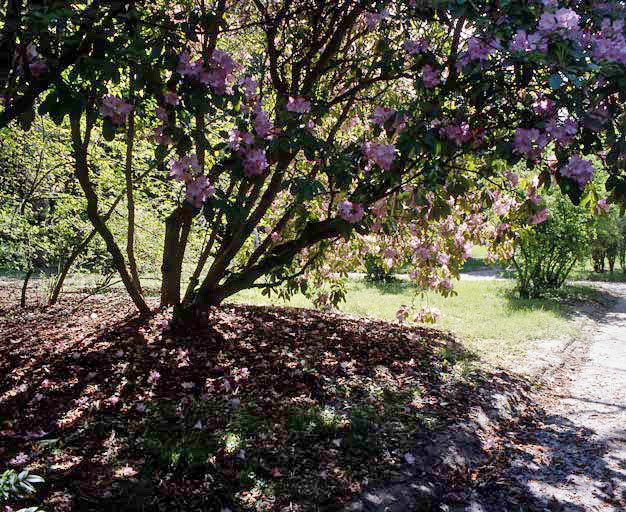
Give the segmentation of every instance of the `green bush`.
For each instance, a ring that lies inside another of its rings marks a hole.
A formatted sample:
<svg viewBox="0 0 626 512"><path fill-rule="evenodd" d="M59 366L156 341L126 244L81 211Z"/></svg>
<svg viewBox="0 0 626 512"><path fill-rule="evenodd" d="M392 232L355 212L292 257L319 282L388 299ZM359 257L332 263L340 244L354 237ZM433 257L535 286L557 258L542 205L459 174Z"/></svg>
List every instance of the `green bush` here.
<svg viewBox="0 0 626 512"><path fill-rule="evenodd" d="M371 254L367 254L364 261L366 272L365 281L373 283L386 283L394 281L396 279L393 274L394 269L386 269L378 258Z"/></svg>
<svg viewBox="0 0 626 512"><path fill-rule="evenodd" d="M560 288L575 264L587 256L592 238L590 226L591 216L584 207L574 206L569 199L556 192L545 198L549 213L548 220L538 225L525 227L519 231L513 261L517 276L518 291L523 298L536 297L548 290Z"/></svg>

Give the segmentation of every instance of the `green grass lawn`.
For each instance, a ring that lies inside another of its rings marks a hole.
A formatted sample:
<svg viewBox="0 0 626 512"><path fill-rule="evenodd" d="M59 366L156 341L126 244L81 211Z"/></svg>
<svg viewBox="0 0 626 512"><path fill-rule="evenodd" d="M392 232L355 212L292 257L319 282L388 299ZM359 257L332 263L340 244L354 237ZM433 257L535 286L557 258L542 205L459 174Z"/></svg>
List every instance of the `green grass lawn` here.
<svg viewBox="0 0 626 512"><path fill-rule="evenodd" d="M525 300L517 298L514 293L514 282L506 280L490 280L460 281L455 284L456 296L445 298L430 292L422 299L414 298L416 290L410 282L401 281L380 285L370 284L359 278L354 278L349 281L346 302L339 307L345 313L394 321L396 312L402 304L426 304L438 308L442 315L434 327L455 333L469 349L490 362L501 362L512 356L522 356L532 340L573 336L579 328L579 320L573 316L576 308L568 303L566 299L574 294L581 300L593 299L596 294L589 288L582 286L567 286L559 295L550 298ZM269 299L256 290L247 290L233 297L233 302L255 304L272 304L311 308L312 304L302 295L295 296L287 304L279 299Z"/></svg>

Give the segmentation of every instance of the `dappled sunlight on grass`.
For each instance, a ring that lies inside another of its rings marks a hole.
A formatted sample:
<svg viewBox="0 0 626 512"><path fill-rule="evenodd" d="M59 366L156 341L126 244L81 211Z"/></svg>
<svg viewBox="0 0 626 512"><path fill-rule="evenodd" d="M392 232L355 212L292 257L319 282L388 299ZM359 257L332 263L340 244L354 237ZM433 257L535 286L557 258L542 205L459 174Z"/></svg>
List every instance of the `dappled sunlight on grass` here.
<svg viewBox="0 0 626 512"><path fill-rule="evenodd" d="M544 338L557 338L571 336L579 329L579 323L571 317L576 308L569 299L588 300L598 295L593 289L583 286L569 286L557 294L542 299L520 299L515 294L513 281L503 280L488 280L462 281L455 283L456 296L445 298L433 293L428 293L422 298L416 295L417 289L412 283L400 280L384 284L370 284L359 278L353 278L349 281L346 302L339 307L345 313L393 321L397 310L403 304L425 304L439 309L443 315L434 327L455 333L472 350L491 361L499 361L511 355L515 356L523 354L529 342ZM253 289L234 296L234 302L256 304L276 304L310 308L312 303L302 295L296 295L287 303L277 298L269 299Z"/></svg>

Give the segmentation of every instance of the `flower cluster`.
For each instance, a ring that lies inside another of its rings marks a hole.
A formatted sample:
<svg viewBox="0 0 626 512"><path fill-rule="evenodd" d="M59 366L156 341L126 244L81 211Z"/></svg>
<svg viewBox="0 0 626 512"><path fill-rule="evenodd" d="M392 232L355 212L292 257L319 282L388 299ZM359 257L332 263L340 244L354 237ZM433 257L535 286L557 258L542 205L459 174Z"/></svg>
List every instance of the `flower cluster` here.
<svg viewBox="0 0 626 512"><path fill-rule="evenodd" d="M514 152L525 156L530 159L538 159L542 154L549 141L547 136L543 134L537 129L528 129L518 128L515 134L513 145L513 150Z"/></svg>
<svg viewBox="0 0 626 512"><path fill-rule="evenodd" d="M408 54L412 55L416 55L427 51L429 47L427 42L423 39L419 39L417 40L406 40L403 44L403 48Z"/></svg>
<svg viewBox="0 0 626 512"><path fill-rule="evenodd" d="M547 10L541 15L538 26L539 31L545 33L555 32L560 30L569 31L577 31L580 17L577 13L570 9L562 8L553 12Z"/></svg>
<svg viewBox="0 0 626 512"><path fill-rule="evenodd" d="M186 51L179 55L179 62L177 67L177 71L180 75L192 78L205 85L210 85L218 94L222 95L228 93L228 85L237 66L234 60L225 52L215 49L206 63L201 59L197 59L192 64L189 52Z"/></svg>
<svg viewBox="0 0 626 512"><path fill-rule="evenodd" d="M103 116L110 118L113 124L118 125L124 125L129 114L133 110L133 106L113 96L104 96L102 107L101 107L100 111Z"/></svg>
<svg viewBox="0 0 626 512"><path fill-rule="evenodd" d="M300 97L289 97L288 102L286 107L288 111L301 114L310 112L311 108L310 102L305 99L306 98Z"/></svg>
<svg viewBox="0 0 626 512"><path fill-rule="evenodd" d="M473 36L467 41L467 51L462 54L457 66L459 69L473 61L479 61L481 64L487 61L500 47L500 42L496 40L485 41L479 37Z"/></svg>
<svg viewBox="0 0 626 512"><path fill-rule="evenodd" d="M376 107L372 116L371 119L372 124L377 125L382 125L394 115L397 112L393 109L385 107Z"/></svg>
<svg viewBox="0 0 626 512"><path fill-rule="evenodd" d="M593 166L591 162L582 158L577 155L573 155L565 166L560 169L560 174L570 178L578 184L582 188L592 179L594 172Z"/></svg>
<svg viewBox="0 0 626 512"><path fill-rule="evenodd" d="M624 19L617 19L612 21L608 18L605 18L602 23L600 33L595 36L593 41L594 47L593 55L596 60L605 60L620 63L626 65L626 39L623 32L624 28Z"/></svg>
<svg viewBox="0 0 626 512"><path fill-rule="evenodd" d="M543 53L547 53L547 40L541 33L526 34L528 33L524 30L519 29L511 41L509 48L511 52L524 52L538 51Z"/></svg>
<svg viewBox="0 0 626 512"><path fill-rule="evenodd" d="M199 208L207 198L214 194L215 190L214 186L210 184L206 176L200 175L201 169L196 154L189 156L184 156L177 160L173 159L170 160L170 177L177 181L184 182L186 186L186 198L194 207Z"/></svg>
<svg viewBox="0 0 626 512"><path fill-rule="evenodd" d="M473 137L472 132L468 123L466 122L462 122L458 124L450 123L441 128L440 127L440 132L456 144L460 146L470 141Z"/></svg>
<svg viewBox="0 0 626 512"><path fill-rule="evenodd" d="M563 146L566 146L570 144L576 135L578 130L578 125L576 121L570 118L566 119L562 122L558 122L558 118L554 117L546 122L545 129L547 134Z"/></svg>
<svg viewBox="0 0 626 512"><path fill-rule="evenodd" d="M435 87L441 83L440 76L439 72L433 68L430 64L426 64L422 69L421 76L423 82L426 87L429 88Z"/></svg>
<svg viewBox="0 0 626 512"><path fill-rule="evenodd" d="M339 216L344 220L350 223L354 223L359 222L363 218L364 214L364 210L361 204L352 202L347 200L343 200L338 205Z"/></svg>
<svg viewBox="0 0 626 512"><path fill-rule="evenodd" d="M229 145L232 150L240 154L243 159L244 167L244 173L249 177L261 175L269 166L264 149L254 147L254 138L252 134L235 129L230 131Z"/></svg>
<svg viewBox="0 0 626 512"><path fill-rule="evenodd" d="M367 170L371 169L371 164L374 163L384 170L390 170L396 155L396 147L392 144L380 144L368 141L363 144L363 153L368 162Z"/></svg>

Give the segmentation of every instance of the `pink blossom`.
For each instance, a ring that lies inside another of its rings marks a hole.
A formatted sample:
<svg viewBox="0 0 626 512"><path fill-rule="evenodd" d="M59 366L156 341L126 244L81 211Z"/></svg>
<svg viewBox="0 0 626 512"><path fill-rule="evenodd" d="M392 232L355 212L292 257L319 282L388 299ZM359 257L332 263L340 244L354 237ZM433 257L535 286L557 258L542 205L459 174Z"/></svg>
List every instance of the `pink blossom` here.
<svg viewBox="0 0 626 512"><path fill-rule="evenodd" d="M14 466L18 466L26 464L28 462L29 458L27 454L23 452L21 452L13 458L7 462L9 463L9 464Z"/></svg>
<svg viewBox="0 0 626 512"><path fill-rule="evenodd" d="M342 201L338 204L339 215L342 219L350 223L354 223L358 222L363 218L364 214L364 210L361 204L346 200Z"/></svg>
<svg viewBox="0 0 626 512"><path fill-rule="evenodd" d="M247 101L252 101L256 99L259 85L258 81L255 80L250 77L244 77L240 82L244 89L244 96Z"/></svg>
<svg viewBox="0 0 626 512"><path fill-rule="evenodd" d="M523 30L518 30L512 40L510 46L510 50L513 52L522 52L539 51L543 53L547 52L547 41L540 33L528 34Z"/></svg>
<svg viewBox="0 0 626 512"><path fill-rule="evenodd" d="M563 176L569 177L574 181L582 188L592 179L594 172L593 166L591 162L583 159L577 155L573 155L568 162L567 165L560 169L560 174Z"/></svg>
<svg viewBox="0 0 626 512"><path fill-rule="evenodd" d="M364 155L369 162L373 162L378 165L381 169L390 170L395 159L395 146L392 144L384 145L371 142L365 142L362 147Z"/></svg>
<svg viewBox="0 0 626 512"><path fill-rule="evenodd" d="M180 99L176 93L169 91L165 93L164 98L165 103L175 106L180 104Z"/></svg>
<svg viewBox="0 0 626 512"><path fill-rule="evenodd" d="M248 152L244 160L244 171L247 176L257 176L262 174L268 166L265 151L262 149L255 149Z"/></svg>
<svg viewBox="0 0 626 512"><path fill-rule="evenodd" d="M254 143L254 138L250 133L244 132L236 129L232 129L229 134L229 145L233 151L241 151L246 152L247 150L246 146L252 146Z"/></svg>
<svg viewBox="0 0 626 512"><path fill-rule="evenodd" d="M149 376L148 381L154 383L158 381L159 380L161 376L159 372L155 370L151 370L149 374Z"/></svg>
<svg viewBox="0 0 626 512"><path fill-rule="evenodd" d="M533 102L532 107L535 113L541 116L545 116L553 112L554 108L554 102L551 100L540 95L537 99Z"/></svg>
<svg viewBox="0 0 626 512"><path fill-rule="evenodd" d="M199 209L207 198L213 195L215 191L215 187L209 183L207 176L199 176L194 180L188 183L187 182L186 195L187 200L195 207Z"/></svg>
<svg viewBox="0 0 626 512"><path fill-rule="evenodd" d="M418 40L406 40L403 44L403 49L411 55L416 55L420 53L424 52L428 50L428 44L423 38Z"/></svg>
<svg viewBox="0 0 626 512"><path fill-rule="evenodd" d="M384 107L376 107L373 114L371 118L371 122L375 125L383 125L389 118L395 114L395 110L390 108Z"/></svg>
<svg viewBox="0 0 626 512"><path fill-rule="evenodd" d="M546 221L548 217L548 210L546 209L542 209L532 216L530 217L528 222L533 225L536 225L542 223Z"/></svg>
<svg viewBox="0 0 626 512"><path fill-rule="evenodd" d="M254 125L255 130L258 135L263 138L268 138L271 134L274 128L265 111L258 111L255 117Z"/></svg>
<svg viewBox="0 0 626 512"><path fill-rule="evenodd" d="M513 145L513 151L532 159L540 157L548 142L548 138L537 129L528 129L518 128L515 134L515 137Z"/></svg>
<svg viewBox="0 0 626 512"><path fill-rule="evenodd" d="M429 64L427 64L422 68L421 77L424 84L427 88L431 88L439 85L441 81L439 75L438 71L437 71Z"/></svg>
<svg viewBox="0 0 626 512"><path fill-rule="evenodd" d="M597 215L609 213L610 205L607 200L607 199L599 199L595 207L595 211Z"/></svg>
<svg viewBox="0 0 626 512"><path fill-rule="evenodd" d="M133 110L133 106L127 103L122 100L112 96L105 96L100 111L104 117L109 117L114 124L119 125L123 125L126 121L128 114Z"/></svg>
<svg viewBox="0 0 626 512"><path fill-rule="evenodd" d="M310 112L311 108L310 102L305 99L306 98L300 97L289 97L287 105L287 110L291 112L300 113L305 113Z"/></svg>

